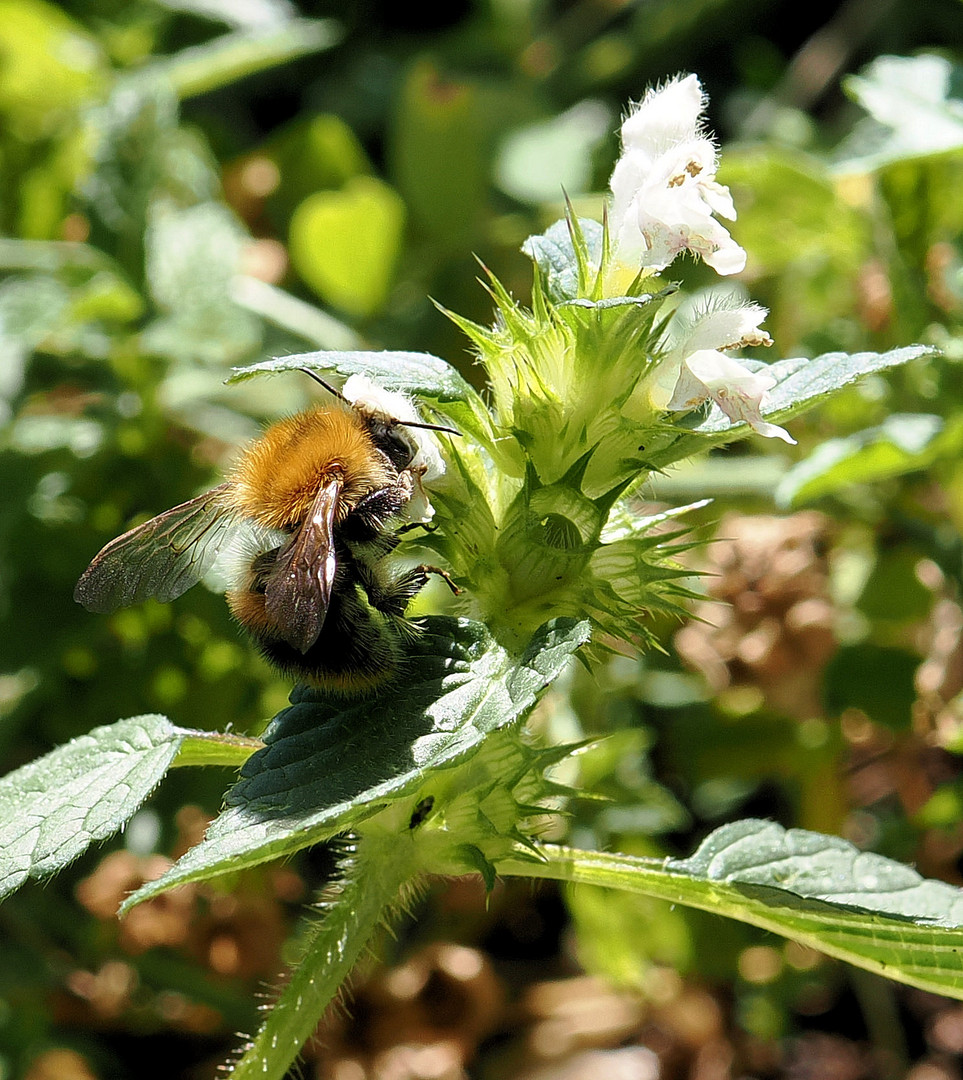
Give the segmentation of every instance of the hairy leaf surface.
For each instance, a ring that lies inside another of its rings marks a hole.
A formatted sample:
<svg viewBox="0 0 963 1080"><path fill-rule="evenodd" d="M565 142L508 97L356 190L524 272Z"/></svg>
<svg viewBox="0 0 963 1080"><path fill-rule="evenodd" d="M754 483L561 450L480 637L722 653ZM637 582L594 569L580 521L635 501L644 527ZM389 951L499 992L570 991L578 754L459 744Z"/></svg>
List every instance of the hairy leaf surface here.
<svg viewBox="0 0 963 1080"><path fill-rule="evenodd" d="M104 839L121 829L138 809L170 767L186 735L161 715L146 715L99 727L0 779L0 896L8 894L30 878L41 878L58 871L79 856L90 844Z"/></svg>
<svg viewBox="0 0 963 1080"><path fill-rule="evenodd" d="M548 845L539 848L543 861L522 858L498 865L499 872L595 884L648 895L723 915L778 933L837 958L910 985L963 999L963 890L940 881L926 880L910 867L875 854L862 852L843 839L748 818L722 827L713 832L689 859L656 860L608 853L585 852Z"/></svg>
<svg viewBox="0 0 963 1080"><path fill-rule="evenodd" d="M566 619L550 622L538 632L523 656L515 658L495 642L479 622L437 616L424 621L426 628L408 656L404 682L393 683L376 696L341 703L305 687L295 689L291 706L277 715L264 736L265 748L248 759L239 782L226 796L227 808L211 826L204 841L183 856L165 876L141 889L129 902L137 902L181 882L204 879L289 854L359 825L390 803L416 792L435 771L451 768L478 754L489 736L521 720L545 688L556 678L571 655L588 639L588 623Z"/></svg>

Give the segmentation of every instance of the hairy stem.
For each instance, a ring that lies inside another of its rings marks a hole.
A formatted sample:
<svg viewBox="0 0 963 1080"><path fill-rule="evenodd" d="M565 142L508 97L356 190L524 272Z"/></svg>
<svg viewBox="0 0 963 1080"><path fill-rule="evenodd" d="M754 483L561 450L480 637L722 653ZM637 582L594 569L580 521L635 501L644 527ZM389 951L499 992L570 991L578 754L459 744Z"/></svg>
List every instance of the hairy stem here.
<svg viewBox="0 0 963 1080"><path fill-rule="evenodd" d="M320 919L306 937L303 954L286 986L230 1074L233 1080L281 1080L317 1026L326 1007L336 995L373 934L413 873L410 844L367 837L352 854L339 895L326 905Z"/></svg>

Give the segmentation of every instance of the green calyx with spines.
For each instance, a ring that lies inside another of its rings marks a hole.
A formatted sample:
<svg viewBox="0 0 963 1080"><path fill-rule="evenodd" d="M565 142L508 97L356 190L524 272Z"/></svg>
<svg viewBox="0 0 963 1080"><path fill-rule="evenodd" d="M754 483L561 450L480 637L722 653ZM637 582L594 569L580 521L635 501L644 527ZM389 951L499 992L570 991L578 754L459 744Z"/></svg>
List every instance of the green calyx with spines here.
<svg viewBox="0 0 963 1080"><path fill-rule="evenodd" d="M388 805L357 828L360 837L393 837L412 846L412 863L420 873L451 874L480 873L491 888L497 863L531 844L531 839L559 810L560 803L574 792L545 773L579 748L581 744L541 748L531 745L524 730L515 725L492 735L472 759L446 770L438 770L415 794Z"/></svg>
<svg viewBox="0 0 963 1080"><path fill-rule="evenodd" d="M681 611L676 602L690 593L681 583L688 573L677 564L679 530L661 537L649 533L645 518L637 518L634 531L612 547L602 536L614 506L651 473L645 446L665 435L663 415L647 405L640 386L662 359L664 320L660 310L672 287L648 293L640 276L625 297L606 298L603 293L608 247L605 227L571 217L525 245L536 264L531 309L519 305L490 273L486 284L497 309L493 327L484 327L446 311L472 341L491 388L491 442L452 441L453 470L432 494L440 530L431 541L472 591L475 612L507 646L522 643L553 613L590 617L606 636L639 643L649 639L641 620L651 610Z"/></svg>

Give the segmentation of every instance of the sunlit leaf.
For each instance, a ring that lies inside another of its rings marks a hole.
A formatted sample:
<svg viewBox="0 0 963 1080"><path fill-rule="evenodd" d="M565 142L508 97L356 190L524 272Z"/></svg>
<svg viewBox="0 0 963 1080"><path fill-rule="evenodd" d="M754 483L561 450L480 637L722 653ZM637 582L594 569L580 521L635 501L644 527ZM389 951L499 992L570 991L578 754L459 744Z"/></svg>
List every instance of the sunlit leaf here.
<svg viewBox="0 0 963 1080"><path fill-rule="evenodd" d="M945 423L941 417L927 414L893 414L880 425L843 438L827 440L819 445L810 455L787 472L778 485L776 493L777 502L784 507L802 505L855 483L870 483L927 467L943 451ZM958 430L953 443L960 441Z"/></svg>
<svg viewBox="0 0 963 1080"><path fill-rule="evenodd" d="M293 693L291 707L278 714L263 738L267 746L248 761L236 786L227 794L227 808L212 824L204 841L184 855L164 877L146 886L131 898L131 904L185 881L201 880L288 854L355 827L390 804L416 791L437 771L447 770L479 753L491 735L520 721L588 635L587 624L558 619L541 630L523 656L516 659L494 642L480 623L438 617L425 620L426 628L406 659L405 682L392 684L377 695L344 704L302 686Z"/></svg>
<svg viewBox="0 0 963 1080"><path fill-rule="evenodd" d="M397 351L352 351L323 351L289 355L234 369L230 381L241 381L257 375L294 371L305 368L323 375L333 373L346 378L356 373L365 375L389 390L400 390L435 407L453 421L464 435L481 431L486 434L490 418L486 407L478 394L464 378L448 363L428 353Z"/></svg>
<svg viewBox="0 0 963 1080"><path fill-rule="evenodd" d="M174 727L164 716L146 715L99 727L0 779L0 895L6 895L28 879L45 877L68 865L91 844L104 839L121 829L161 780L176 757L185 733Z"/></svg>
<svg viewBox="0 0 963 1080"><path fill-rule="evenodd" d="M536 204L556 202L564 195L573 196L587 191L592 181L592 152L602 140L607 138L613 125L613 116L607 105L597 100L583 100L559 115L514 131L508 136L501 147L496 164L496 178L502 190L521 201Z"/></svg>
<svg viewBox="0 0 963 1080"><path fill-rule="evenodd" d="M232 288L247 237L227 208L215 203L204 203L182 210L157 210L152 214L147 237L147 272L150 291L164 315L145 329L146 346L165 355L213 361L235 360L253 350L260 342L261 328L256 319L233 302Z"/></svg>
<svg viewBox="0 0 963 1080"><path fill-rule="evenodd" d="M484 135L485 116L476 86L444 76L432 61L425 60L415 64L401 88L391 136L392 174L419 229L445 250L463 252L471 246L485 204L488 180L487 140Z"/></svg>
<svg viewBox="0 0 963 1080"><path fill-rule="evenodd" d="M179 98L188 98L214 90L260 71L286 63L305 55L333 47L342 36L338 26L333 20L290 19L281 23L272 22L221 36L203 44L184 49L174 55L154 60L149 73L169 80Z"/></svg>
<svg viewBox="0 0 963 1080"><path fill-rule="evenodd" d="M528 237L521 249L535 262L543 281L545 292L549 299L559 303L566 301L577 295L580 272L579 260L568 222L562 219L556 222L542 234ZM587 262L597 267L601 258L603 235L602 225L591 219L579 219L579 227L585 243Z"/></svg>
<svg viewBox="0 0 963 1080"><path fill-rule="evenodd" d="M39 0L1 0L0 5L0 53L4 57L0 72L0 112L5 116L5 127L22 137L33 138L49 134L65 121L68 114L102 86L106 76L105 58L98 42L66 14L62 7Z"/></svg>
<svg viewBox="0 0 963 1080"><path fill-rule="evenodd" d="M372 315L383 306L392 283L400 251L405 218L405 207L397 192L376 177L360 176L351 179L341 191L319 191L301 203L291 219L289 245L292 262L299 275L328 303L350 314L361 317Z"/></svg>
<svg viewBox="0 0 963 1080"><path fill-rule="evenodd" d="M520 858L500 863L498 872L607 886L698 908L761 927L886 977L938 993L963 999L963 891L944 882L924 879L913 868L856 848L842 839L797 829L787 830L775 823L749 819L721 827L709 836L690 859L650 859L542 845L537 849L541 859Z"/></svg>
<svg viewBox="0 0 963 1080"><path fill-rule="evenodd" d="M837 168L839 172L867 172L891 162L963 147L963 100L953 92L960 74L949 59L931 53L913 57L883 56L876 59L858 76L853 75L844 80L844 87L871 116L858 126L840 150Z"/></svg>

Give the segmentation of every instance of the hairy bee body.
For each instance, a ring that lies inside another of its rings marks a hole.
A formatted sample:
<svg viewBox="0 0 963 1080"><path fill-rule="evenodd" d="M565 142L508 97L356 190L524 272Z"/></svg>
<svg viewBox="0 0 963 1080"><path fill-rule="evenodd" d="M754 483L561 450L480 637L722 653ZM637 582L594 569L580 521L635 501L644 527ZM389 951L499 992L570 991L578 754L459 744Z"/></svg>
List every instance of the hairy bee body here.
<svg viewBox="0 0 963 1080"><path fill-rule="evenodd" d="M375 688L396 675L403 654L404 643L416 632L411 622L404 617L404 607L421 586L395 593L399 602L388 606L381 598L392 592L393 580L386 577L380 589L381 609L372 603L370 578L375 573L386 574L385 568L365 564L362 573L344 548L339 547L336 576L323 625L317 639L304 653L285 639L276 621L266 611L265 586L278 551L269 552L253 560L240 587L227 593L227 601L236 619L247 631L265 659L286 674L304 679L335 693L351 695Z"/></svg>
<svg viewBox="0 0 963 1080"><path fill-rule="evenodd" d="M412 495L410 478L401 482L399 469L379 447L362 413L335 405L319 407L278 421L247 449L232 472L231 504L238 512L270 529L292 531L307 519L319 487L339 474L343 479L336 525L345 519L367 494L400 485L394 511L400 510ZM411 457L411 448L400 447L396 459L401 464L405 453Z"/></svg>
<svg viewBox="0 0 963 1080"><path fill-rule="evenodd" d="M246 529L247 544L236 564L227 599L231 611L265 657L278 668L336 694L360 694L383 683L397 672L406 642L417 631L404 615L409 602L425 584L434 567L397 568L390 557L399 542L399 531L421 490L421 481L427 469L421 444L385 408L342 400L278 421L245 451L226 483L153 519L112 541L96 556L77 584L74 598L91 610L107 611L151 597L171 601L199 580L237 533Z"/></svg>

